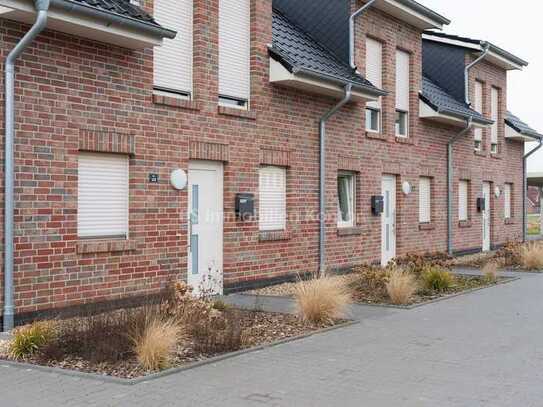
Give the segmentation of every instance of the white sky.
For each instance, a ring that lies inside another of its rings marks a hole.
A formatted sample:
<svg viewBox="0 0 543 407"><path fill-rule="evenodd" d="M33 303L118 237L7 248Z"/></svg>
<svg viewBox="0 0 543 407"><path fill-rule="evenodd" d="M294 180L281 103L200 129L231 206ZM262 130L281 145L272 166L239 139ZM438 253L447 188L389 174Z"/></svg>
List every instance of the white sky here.
<svg viewBox="0 0 543 407"><path fill-rule="evenodd" d="M543 102L540 97L543 93L543 36L541 36L541 16L543 12L543 2L536 0L516 0L512 2L496 0L418 0L423 4L448 18L453 22L444 28L444 32L488 41L531 63L523 72L514 71L509 73L508 82L508 107L511 111L536 130L543 133ZM529 171L538 171L543 172L543 151L539 151L529 162Z"/></svg>

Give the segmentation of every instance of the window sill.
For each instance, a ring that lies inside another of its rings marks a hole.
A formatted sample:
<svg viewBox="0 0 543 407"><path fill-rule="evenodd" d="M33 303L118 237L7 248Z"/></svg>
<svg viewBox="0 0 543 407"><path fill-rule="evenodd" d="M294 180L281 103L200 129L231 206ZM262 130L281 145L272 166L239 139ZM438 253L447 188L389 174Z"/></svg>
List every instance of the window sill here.
<svg viewBox="0 0 543 407"><path fill-rule="evenodd" d="M338 227L337 231L337 235L341 237L354 236L362 235L363 232L361 227L360 227L354 226L356 227Z"/></svg>
<svg viewBox="0 0 543 407"><path fill-rule="evenodd" d="M471 220L465 220L463 221L459 221L458 225L460 229L461 228L470 228L472 227L472 223Z"/></svg>
<svg viewBox="0 0 543 407"><path fill-rule="evenodd" d="M474 153L475 156L483 157L487 157L487 154L483 151L479 151L475 150Z"/></svg>
<svg viewBox="0 0 543 407"><path fill-rule="evenodd" d="M435 225L431 223L419 223L419 230L422 231L428 231L435 230Z"/></svg>
<svg viewBox="0 0 543 407"><path fill-rule="evenodd" d="M77 254L92 254L103 253L122 252L131 251L135 250L137 246L136 241L132 240L120 239L103 239L98 240L79 240L77 243Z"/></svg>
<svg viewBox="0 0 543 407"><path fill-rule="evenodd" d="M161 105L190 110L200 110L200 104L193 100L188 100L171 96L153 94L153 103L157 105Z"/></svg>
<svg viewBox="0 0 543 407"><path fill-rule="evenodd" d="M497 160L501 160L502 158L500 154L498 153L492 153L491 152L490 157Z"/></svg>
<svg viewBox="0 0 543 407"><path fill-rule="evenodd" d="M289 231L284 230L280 230L278 231L260 231L259 234L259 241L262 242L279 241L283 241L290 240L291 236Z"/></svg>
<svg viewBox="0 0 543 407"><path fill-rule="evenodd" d="M370 139L372 139L386 141L388 140L388 137L384 134L376 132L368 131L366 131L366 137Z"/></svg>
<svg viewBox="0 0 543 407"><path fill-rule="evenodd" d="M507 225L514 225L516 223L514 219L512 218L508 218L504 220L504 224Z"/></svg>
<svg viewBox="0 0 543 407"><path fill-rule="evenodd" d="M256 120L256 111L252 110L248 110L218 105L218 113L221 115L243 118L252 120Z"/></svg>
<svg viewBox="0 0 543 407"><path fill-rule="evenodd" d="M395 141L396 143L412 145L414 144L412 138L408 137L400 136L395 136Z"/></svg>

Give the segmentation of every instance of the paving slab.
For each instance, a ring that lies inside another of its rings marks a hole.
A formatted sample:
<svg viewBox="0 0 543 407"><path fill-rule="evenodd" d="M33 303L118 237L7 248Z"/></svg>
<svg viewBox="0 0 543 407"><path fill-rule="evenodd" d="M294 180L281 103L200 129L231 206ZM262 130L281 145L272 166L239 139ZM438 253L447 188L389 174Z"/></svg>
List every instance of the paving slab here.
<svg viewBox="0 0 543 407"><path fill-rule="evenodd" d="M202 406L239 407L252 406L318 407L322 406L415 407L517 407L541 407L543 398L543 325L540 320L543 313L543 275L533 274L512 282L411 310L380 310L361 318L359 324L244 355L134 386L126 386L20 368L0 366L1 405L13 407L104 406Z"/></svg>

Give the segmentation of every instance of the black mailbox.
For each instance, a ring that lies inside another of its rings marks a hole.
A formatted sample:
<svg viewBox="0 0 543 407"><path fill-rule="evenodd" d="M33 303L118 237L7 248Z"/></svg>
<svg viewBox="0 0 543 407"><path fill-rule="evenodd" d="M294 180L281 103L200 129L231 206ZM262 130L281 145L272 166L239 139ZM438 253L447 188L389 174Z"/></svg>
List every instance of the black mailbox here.
<svg viewBox="0 0 543 407"><path fill-rule="evenodd" d="M375 216L380 216L384 211L384 197L382 196L372 196L371 200L371 204L372 214Z"/></svg>
<svg viewBox="0 0 543 407"><path fill-rule="evenodd" d="M486 210L486 202L485 198L477 198L477 208L478 212L482 212Z"/></svg>
<svg viewBox="0 0 543 407"><path fill-rule="evenodd" d="M236 193L235 207L236 217L244 221L249 220L254 216L254 194L244 193Z"/></svg>

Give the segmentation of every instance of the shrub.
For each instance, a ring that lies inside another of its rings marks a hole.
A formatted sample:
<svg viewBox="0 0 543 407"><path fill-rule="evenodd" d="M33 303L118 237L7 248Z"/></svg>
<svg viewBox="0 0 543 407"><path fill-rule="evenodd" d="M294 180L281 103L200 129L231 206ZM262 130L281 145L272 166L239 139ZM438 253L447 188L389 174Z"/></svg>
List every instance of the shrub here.
<svg viewBox="0 0 543 407"><path fill-rule="evenodd" d="M161 370L170 366L178 342L181 338L181 328L176 321L170 318L164 318L157 315L149 315L142 330L139 326L131 337L139 363L147 370Z"/></svg>
<svg viewBox="0 0 543 407"><path fill-rule="evenodd" d="M195 350L207 354L215 354L229 352L239 350L243 345L243 339L240 319L235 311L216 312L208 318L194 323L191 327L191 334L194 340Z"/></svg>
<svg viewBox="0 0 543 407"><path fill-rule="evenodd" d="M498 264L494 261L489 261L483 266L482 270L481 270L486 281L489 282L493 283L497 281L498 277L498 270L499 272Z"/></svg>
<svg viewBox="0 0 543 407"><path fill-rule="evenodd" d="M229 309L230 309L230 305L220 299L216 299L218 300L214 300L212 305L213 309L219 311L223 311L223 312Z"/></svg>
<svg viewBox="0 0 543 407"><path fill-rule="evenodd" d="M295 299L299 315L306 321L319 324L324 323L331 323L335 320L344 317L346 311L348 306L351 302L351 295L345 284L340 280L327 277L317 279L313 279L306 281L300 281L295 288Z"/></svg>
<svg viewBox="0 0 543 407"><path fill-rule="evenodd" d="M417 284L414 275L408 272L399 269L395 269L391 271L389 279L386 285L386 290L389 297L393 304L398 305L404 305L408 304L412 296L417 291Z"/></svg>
<svg viewBox="0 0 543 407"><path fill-rule="evenodd" d="M10 344L9 351L10 355L15 359L22 359L31 356L36 353L49 343L55 336L55 327L53 323L45 321L47 322L35 322L30 325L24 326L15 330L13 339Z"/></svg>
<svg viewBox="0 0 543 407"><path fill-rule="evenodd" d="M421 274L421 278L425 289L438 292L444 292L449 290L453 286L454 282L454 278L452 274L446 270L440 267L435 266L431 266L424 269Z"/></svg>
<svg viewBox="0 0 543 407"><path fill-rule="evenodd" d="M404 256L395 258L393 262L395 265L400 267L417 275L420 275L426 267L433 266L445 267L452 261L452 257L449 254L441 252L434 252L436 253L414 254L407 254Z"/></svg>
<svg viewBox="0 0 543 407"><path fill-rule="evenodd" d="M524 268L530 270L543 270L543 245L536 242L532 242L522 247L521 252L521 263Z"/></svg>
<svg viewBox="0 0 543 407"><path fill-rule="evenodd" d="M371 291L377 294L386 295L386 286L390 277L390 270L377 267L372 267L364 266L359 272L356 279L348 286L355 291Z"/></svg>

